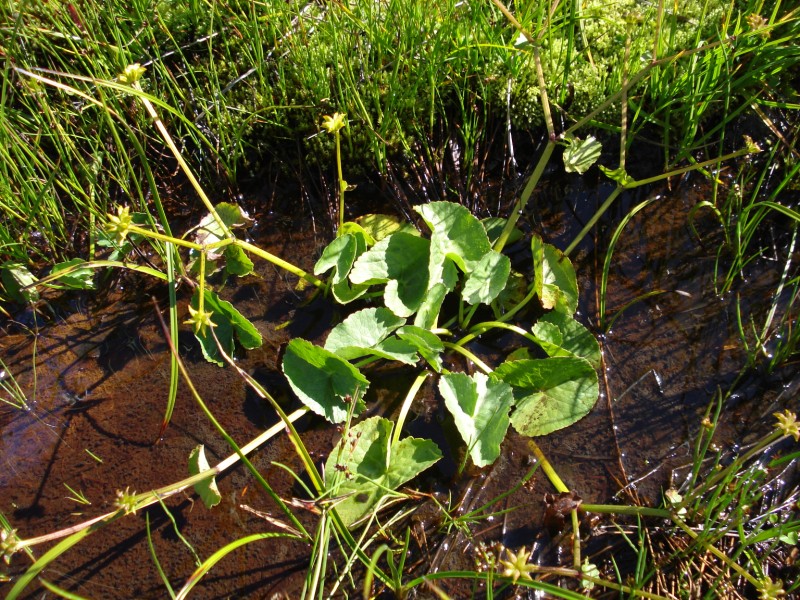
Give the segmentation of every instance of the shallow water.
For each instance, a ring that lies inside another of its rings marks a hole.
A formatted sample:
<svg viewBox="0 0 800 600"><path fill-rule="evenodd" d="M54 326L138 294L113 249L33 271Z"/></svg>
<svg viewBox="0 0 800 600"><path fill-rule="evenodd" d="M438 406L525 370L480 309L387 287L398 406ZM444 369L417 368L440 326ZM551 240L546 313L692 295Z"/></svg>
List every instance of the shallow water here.
<svg viewBox="0 0 800 600"><path fill-rule="evenodd" d="M106 306L82 307L42 326L37 336L11 328L0 340L0 354L31 397L29 411L0 407L0 509L24 539L68 527L112 509L116 490L147 491L186 477L188 452L202 442L212 465L231 453L182 385L172 423L157 442L168 390L169 354L151 306L119 302ZM629 224L616 253L609 286L610 313L650 289L670 291L631 306L601 338L605 361L601 398L590 415L572 427L537 441L563 480L586 502L609 502L622 490L656 505L673 468L689 462L689 443L715 390L734 380L743 360L736 331L733 294L721 299L711 293L715 251L695 243L684 217L704 190L684 181L671 191L665 186L647 192L661 197ZM105 527L45 569L44 577L83 596L95 598L163 598L166 593L149 552L145 522L149 518L155 552L174 588L180 587L196 567L195 558L160 507L154 506ZM238 363L290 409L295 404L279 369L281 346L296 336L319 342L340 313L323 299L309 301L309 291L297 292L294 279L263 263L254 275L225 288L222 295L253 321L264 337L263 348L238 356ZM433 437L448 457L416 481L417 488L457 499L462 514L478 508L521 480L534 463L528 441L512 432L496 465L457 477L460 447L429 382L407 428L412 435ZM210 511L188 492L165 502L181 533L202 559L243 535L276 529L241 505L281 517L247 471L239 466L219 478L223 503ZM195 597L297 597L306 572L309 548L300 543L266 540L241 548L215 566L195 590ZM205 363L188 332L178 341L194 382L216 417L241 446L278 420L233 371ZM476 540L534 547L542 563L559 556L558 539L552 540L543 526L544 494L554 491L540 471L493 509L517 509L477 524ZM580 178L567 178L545 185L527 219L552 243L565 247L609 190L603 186L587 191ZM428 570L474 568L474 547L458 534L444 535L435 530L442 517L429 502L414 519L415 540ZM308 226L264 214L258 220L260 246L309 270L326 238ZM581 281L581 320L598 334L597 289L605 242L588 239L573 256ZM277 463L302 471L291 445L283 435L255 453L251 460L285 500L302 494L296 483ZM382 368L366 398L373 411L390 412L411 381L411 370ZM735 417L720 431L724 441L741 442L744 435L761 429L764 406L740 401ZM306 417L299 425L309 448L321 462L334 445L337 431ZM753 402L784 382L752 377L746 389ZM772 283L767 278L743 291L745 301L757 303ZM611 223L648 196L631 194L620 199ZM9 571L16 576L30 564L24 555L16 555ZM92 502L87 506L70 499L67 485ZM313 530L315 516L301 509L298 516ZM504 346L505 339L483 339L485 346ZM150 287L164 309L163 291Z"/></svg>

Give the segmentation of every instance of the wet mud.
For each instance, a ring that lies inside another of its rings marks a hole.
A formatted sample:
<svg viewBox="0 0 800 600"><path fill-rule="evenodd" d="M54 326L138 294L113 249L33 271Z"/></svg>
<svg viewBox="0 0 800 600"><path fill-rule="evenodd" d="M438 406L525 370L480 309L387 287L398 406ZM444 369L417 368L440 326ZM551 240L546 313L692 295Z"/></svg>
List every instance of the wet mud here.
<svg viewBox="0 0 800 600"><path fill-rule="evenodd" d="M573 257L581 282L580 319L600 337L604 356L600 399L591 414L574 426L536 441L564 481L585 502L605 503L634 496L655 505L675 469L690 461L689 446L716 389L732 383L743 363L736 327L734 297L713 295L714 251L698 243L687 226L686 215L704 189L683 182L626 196L606 222L615 223L634 204L654 195L662 196L632 221L618 246L608 287L608 313L612 314L643 293L658 289L666 292L631 305L606 334L599 329L597 294L606 234L585 241ZM0 510L23 538L45 535L112 510L117 490L143 492L186 478L189 451L203 443L211 465L232 453L182 384L172 422L158 440L169 384L169 351L152 305L127 303L122 293L116 304L75 309L44 325L35 333L10 326L0 340L0 355L30 398L26 409L0 405ZM226 544L249 534L278 529L242 505L281 519L281 514L243 466L238 466L218 478L223 501L210 511L188 491L158 504L102 528L46 568L41 576L61 587L90 598L164 598L167 592L152 559L155 554L173 589L180 588L202 560ZM457 530L442 532L443 514L428 500L411 519L416 559L427 571L475 568L478 543L533 546L537 561L551 562L561 556L560 535L545 528L545 495L554 491L534 461L528 440L511 431L494 466L457 475L463 449L429 380L408 423L409 434L434 438L447 458L413 482L415 487L451 505L458 516L477 510L530 476L491 510L508 512L479 521L470 540ZM295 278L261 262L257 275L227 285L221 293L255 324L264 337L263 348L237 356L237 361L289 409L297 405L280 371L280 348L295 336L319 342L342 314L323 298L310 299L310 291L297 291ZM307 571L310 547L294 541L262 540L238 549L215 566L192 593L195 598L297 598ZM271 408L250 391L234 370L205 363L188 329L177 341L196 387L224 428L241 446L277 421ZM610 190L602 185L587 191L579 178L566 178L544 187L527 222L550 242L564 247ZM258 218L260 246L309 270L327 238L310 227L266 215ZM753 377L746 394L778 399L755 408L743 400L722 430L732 444L763 428L762 417L794 401L777 393L787 381ZM280 436L253 454L250 460L283 499L303 496L296 482L279 464L303 472L288 437ZM415 372L378 366L367 400L370 412L392 414ZM322 462L336 442L337 430L306 416L298 425L315 458ZM770 288L767 279L742 291L745 301L757 302ZM18 553L7 571L15 578L31 564L27 556ZM317 519L310 511L296 511L311 531ZM506 338L481 340L502 349ZM41 597L41 589L32 584L26 597ZM162 292L155 292L161 311L166 307ZM455 584L447 590L456 597L460 588ZM2 594L12 584L0 584Z"/></svg>

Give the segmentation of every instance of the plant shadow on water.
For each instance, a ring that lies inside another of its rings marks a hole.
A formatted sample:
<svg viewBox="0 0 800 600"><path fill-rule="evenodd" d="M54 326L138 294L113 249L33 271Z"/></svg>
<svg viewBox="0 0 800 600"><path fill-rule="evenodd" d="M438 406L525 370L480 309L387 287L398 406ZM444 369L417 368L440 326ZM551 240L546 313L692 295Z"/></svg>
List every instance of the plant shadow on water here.
<svg viewBox="0 0 800 600"><path fill-rule="evenodd" d="M656 505L673 469L691 462L690 443L716 387L731 384L741 364L732 296L713 296L714 256L695 241L683 217L706 189L689 181L623 195L617 210L623 215L646 198L659 197L633 221L616 250L615 269L610 273L608 304L611 314L650 289L667 292L632 304L601 339L606 363L601 397L593 411L575 425L538 441L558 472L585 502L604 503L622 490L628 497ZM76 312L43 328L36 339L35 364L30 334L7 334L3 339L3 359L26 390L36 389L35 400L25 412L2 408L2 510L29 538L75 524L110 506L115 489L147 490L186 477L186 456L201 443L216 461L230 451L184 389L180 393L173 421L157 444L169 379L169 354L156 318L121 302L106 307ZM195 554L206 557L231 540L272 527L252 511L271 512L270 502L241 468L219 478L223 504L210 511L187 494L165 501L172 518L156 505L99 531L78 551L67 552L45 570L44 576L89 597L162 598L165 590L152 564L144 521L148 517L156 556L173 583L180 584L196 569ZM557 565L562 537L544 527L546 494L553 488L539 471L487 512L511 511L477 520L469 541L461 528L441 527L446 518L432 500L422 501L412 520L417 555L431 570L475 569L474 544L501 542L506 548L534 544L534 561ZM268 264L239 284L230 284L222 293L257 325L265 344L236 360L286 406L296 403L279 367L283 346L296 337L320 341L339 316L325 299L316 298L300 309L311 293L295 291L293 279ZM436 440L446 458L414 482L451 510L450 519L471 515L524 479L534 463L525 437L510 432L499 460L491 467L458 475L458 436L430 381L406 427L411 434ZM308 564L308 547L298 542L267 541L247 546L219 563L203 581L202 597L267 597L280 592L293 596L302 586ZM250 439L276 420L233 370L205 363L194 345L181 339L195 384L234 440ZM580 177L555 176L541 186L532 226L555 244L573 237L607 191L602 184L591 190ZM269 232L256 243L309 269L322 243L309 226L267 215L256 218L260 230ZM279 463L300 474L304 470L288 437L279 437L252 457L255 466L284 500L302 495L297 483ZM578 313L600 335L596 294L604 242L585 240L575 258L583 292ZM372 370L374 384L367 397L369 414L394 411L414 370L381 368ZM741 399L733 420L722 423L723 439L743 444L745 432L762 430L761 417L788 406L753 407ZM337 430L305 416L299 428L314 459L322 462L337 442ZM507 351L505 337L484 338L472 349L488 360ZM755 282L742 291L756 304L763 292ZM747 384L763 396L765 382L754 377ZM311 528L316 516L300 510L300 519ZM79 492L92 506L77 503L69 489Z"/></svg>

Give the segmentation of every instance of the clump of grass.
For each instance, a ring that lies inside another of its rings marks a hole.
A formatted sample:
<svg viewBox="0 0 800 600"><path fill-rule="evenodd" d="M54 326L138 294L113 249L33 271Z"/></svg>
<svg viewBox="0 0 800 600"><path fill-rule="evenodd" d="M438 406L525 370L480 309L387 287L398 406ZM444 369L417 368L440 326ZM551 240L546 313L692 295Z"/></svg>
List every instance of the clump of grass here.
<svg viewBox="0 0 800 600"><path fill-rule="evenodd" d="M792 441L798 434L794 412L775 413L777 425L774 430L740 449L723 450L713 441L724 403L718 398L708 408L697 436L691 464L675 472L673 486L665 492L664 505L671 522L660 525L640 518L632 531L614 525L631 551L630 561L626 561L624 551L605 558L610 568L635 591L670 597L681 596L709 598L719 597L744 598L758 594L762 598L775 598L793 594L798 588L797 569L789 558L800 531L797 503L800 493L794 476L800 455Z"/></svg>

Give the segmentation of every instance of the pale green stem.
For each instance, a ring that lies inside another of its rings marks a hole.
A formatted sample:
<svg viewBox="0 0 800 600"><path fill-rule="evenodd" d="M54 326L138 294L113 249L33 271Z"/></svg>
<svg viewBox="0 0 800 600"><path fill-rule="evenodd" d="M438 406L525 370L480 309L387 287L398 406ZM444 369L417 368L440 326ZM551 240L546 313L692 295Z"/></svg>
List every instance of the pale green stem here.
<svg viewBox="0 0 800 600"><path fill-rule="evenodd" d="M624 170L626 162L627 115L627 108L628 63L630 58L631 38L631 26L629 23L626 28L626 39L623 63L621 107L620 155L620 168Z"/></svg>
<svg viewBox="0 0 800 600"><path fill-rule="evenodd" d="M200 316L202 316L204 307L205 277L206 257L205 248L200 254L199 286L198 299L198 312ZM205 327L202 327L201 335L205 333Z"/></svg>
<svg viewBox="0 0 800 600"><path fill-rule="evenodd" d="M581 546L580 531L578 511L577 509L571 509L571 518L573 533L573 564L576 570L581 571Z"/></svg>
<svg viewBox="0 0 800 600"><path fill-rule="evenodd" d="M569 489L557 473L539 447L533 439L529 439L528 443L536 458L550 481L558 492L565 493L569 492Z"/></svg>
<svg viewBox="0 0 800 600"><path fill-rule="evenodd" d="M743 568L712 544L708 543L702 543L704 549L712 554L722 561L741 576L748 580L756 589L761 589L763 583ZM673 522L695 541L697 541L699 535L677 516L672 517Z"/></svg>
<svg viewBox="0 0 800 600"><path fill-rule="evenodd" d="M204 247L203 245L178 238L173 237L133 225L128 227L128 233L136 233L142 236L166 242L198 251L202 251Z"/></svg>
<svg viewBox="0 0 800 600"><path fill-rule="evenodd" d="M509 324L501 321L486 321L478 324L471 329L469 333L454 343L458 346L462 346L483 334L493 328L505 329L516 333L536 343L537 341L535 337L520 327L516 325Z"/></svg>
<svg viewBox="0 0 800 600"><path fill-rule="evenodd" d="M220 240L204 245L172 237L135 226L131 226L127 229L133 233L182 246L201 252L212 249L218 249L233 244L289 272L319 288L324 288L326 284L313 275L278 257L252 244L233 237Z"/></svg>
<svg viewBox="0 0 800 600"><path fill-rule="evenodd" d="M532 286L532 287L526 296L517 304L513 308L496 319L496 321L501 322L505 322L511 319L531 301L536 294L536 286Z"/></svg>
<svg viewBox="0 0 800 600"><path fill-rule="evenodd" d="M270 262L321 289L324 289L326 284L315 276L276 256L254 245L244 241L236 239L233 243L245 250Z"/></svg>
<svg viewBox="0 0 800 600"><path fill-rule="evenodd" d="M633 516L642 516L657 517L667 519L671 519L673 514L669 510L649 507L620 505L608 505L592 504L582 503L581 508L587 512L606 514L624 515Z"/></svg>
<svg viewBox="0 0 800 600"><path fill-rule="evenodd" d="M207 479L215 476L223 472L238 462L241 456L235 452L213 467L197 474L157 489L136 495L136 511L159 502L159 499L164 499L175 495ZM120 509L99 516L74 526L44 535L19 541L18 545L19 549L62 538L88 528L102 521L108 520L119 513ZM262 445L267 441L284 431L285 425L280 421L240 449L242 455L247 455ZM304 407L293 412L287 417L292 423L307 413L308 409Z"/></svg>
<svg viewBox="0 0 800 600"><path fill-rule="evenodd" d="M148 98L142 95L137 95L138 99L142 102L181 168L207 209L223 232L226 237L234 237L231 231L216 211L211 201L208 197L181 154L152 104ZM139 92L144 93L140 85L137 81L132 87Z"/></svg>
<svg viewBox="0 0 800 600"><path fill-rule="evenodd" d="M688 172L700 169L753 153L752 149L747 148L744 148L720 157L711 159L698 163L693 164L685 167L673 170L667 173L632 182L625 185L625 189L631 189L652 183Z"/></svg>
<svg viewBox="0 0 800 600"><path fill-rule="evenodd" d="M593 227L614 201L622 192L626 188L619 186L613 190L600 208L596 211L564 252L564 256L569 256L572 251Z"/></svg>
<svg viewBox="0 0 800 600"><path fill-rule="evenodd" d="M501 0L491 0L516 29L525 36L528 42L532 45L534 57L535 68L544 118L548 133L549 140L536 166L511 214L507 220L503 230L493 246L494 251L501 252L541 177L555 147L556 136L548 98L546 84L539 51L538 42L515 18Z"/></svg>
<svg viewBox="0 0 800 600"><path fill-rule="evenodd" d="M488 374L492 373L492 369L487 365L473 353L459 345L447 342L443 342L444 347L452 350L462 355L474 363L481 370L488 375Z"/></svg>
<svg viewBox="0 0 800 600"><path fill-rule="evenodd" d="M337 169L338 178L339 200L338 231L340 231L344 223L345 201L345 195L347 184L343 177L342 163L341 158L340 129L337 129L334 134L335 138Z"/></svg>
<svg viewBox="0 0 800 600"><path fill-rule="evenodd" d="M401 432L406 418L409 412L414 399L421 386L430 374L427 370L418 375L412 384L405 398L395 424L392 439L392 446L399 441Z"/></svg>

